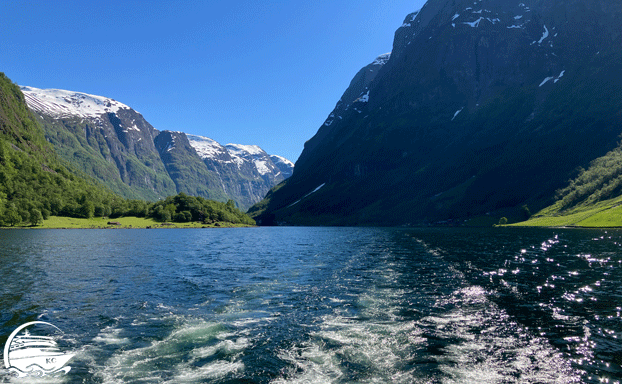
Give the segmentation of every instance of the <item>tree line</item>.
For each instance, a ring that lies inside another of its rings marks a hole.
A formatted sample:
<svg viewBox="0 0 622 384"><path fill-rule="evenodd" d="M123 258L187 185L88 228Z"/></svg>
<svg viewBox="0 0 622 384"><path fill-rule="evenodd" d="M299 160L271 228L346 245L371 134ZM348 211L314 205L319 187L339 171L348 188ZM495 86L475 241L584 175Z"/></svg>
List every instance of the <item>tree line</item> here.
<svg viewBox="0 0 622 384"><path fill-rule="evenodd" d="M255 221L239 210L231 200L225 203L187 195L183 193L155 202L149 202L140 200L124 199L92 181L75 175L58 164L53 168L42 164L33 156L4 140L0 140L0 226L37 225L50 216L61 216L81 218L103 217L114 218L129 216L152 218L157 221L166 222L186 222L195 221L210 223L218 221L253 225Z"/></svg>

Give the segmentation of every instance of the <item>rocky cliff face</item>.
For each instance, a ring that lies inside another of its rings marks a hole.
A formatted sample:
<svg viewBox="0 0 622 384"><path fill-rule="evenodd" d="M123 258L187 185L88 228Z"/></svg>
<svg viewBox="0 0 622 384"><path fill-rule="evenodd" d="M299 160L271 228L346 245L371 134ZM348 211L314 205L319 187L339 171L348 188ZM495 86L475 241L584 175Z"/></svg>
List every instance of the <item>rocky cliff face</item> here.
<svg viewBox="0 0 622 384"><path fill-rule="evenodd" d="M299 159L299 164L305 164L309 155L319 146L324 142L339 140L339 127L343 125L344 118L348 120L361 113L369 101L369 96L370 88L379 71L389 60L391 54L387 53L379 56L370 64L361 69L355 76L333 110L318 131L315 136L305 143L305 150Z"/></svg>
<svg viewBox="0 0 622 384"><path fill-rule="evenodd" d="M145 120L142 115L126 105L105 97L61 90L20 87L29 107L41 120L45 129L46 137L54 146L56 151L74 167L102 181L114 191L126 197L153 200L181 192L222 201L233 199L241 208L245 209L260 200L270 188L292 173L293 163L283 160L284 171L277 167L263 150L253 147L261 156L245 160L243 146L233 152L210 139L187 135L182 132L158 131ZM208 155L197 143L203 140L221 152Z"/></svg>
<svg viewBox="0 0 622 384"><path fill-rule="evenodd" d="M211 139L194 135L188 135L191 144L206 166L216 177L220 186L226 194L238 197L240 204L249 207L262 199L271 188L288 177L292 174L294 165L288 160L278 156L271 156L257 146L249 145L229 144L223 146Z"/></svg>
<svg viewBox="0 0 622 384"><path fill-rule="evenodd" d="M154 144L154 140L159 132L154 128L138 113L128 106L108 98L68 91L51 89L45 90L29 87L21 87L29 107L42 121L48 141L52 143L59 154L78 169L99 179L121 195L132 198L144 197L151 200L176 193L175 184L167 173Z"/></svg>
<svg viewBox="0 0 622 384"><path fill-rule="evenodd" d="M259 221L305 224L417 224L466 218L498 212L513 214L526 204L534 210L550 202L555 190L563 185L577 168L615 147L620 130L622 100L617 96L622 88L620 47L622 40L619 26L622 15L622 3L602 1L429 0L420 11L409 15L396 33L391 56L368 82L355 79L325 123L306 144L293 176L254 211Z"/></svg>

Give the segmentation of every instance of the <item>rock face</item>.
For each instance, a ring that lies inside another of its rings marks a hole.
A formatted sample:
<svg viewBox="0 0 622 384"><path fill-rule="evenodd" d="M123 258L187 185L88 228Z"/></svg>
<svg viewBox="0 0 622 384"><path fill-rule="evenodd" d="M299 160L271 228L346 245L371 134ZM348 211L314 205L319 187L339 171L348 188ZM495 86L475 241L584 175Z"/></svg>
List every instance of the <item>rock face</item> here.
<svg viewBox="0 0 622 384"><path fill-rule="evenodd" d="M316 135L308 141L291 178L269 194L268 199L251 210L263 223L320 224L424 224L502 212L511 215L526 205L533 211L550 203L555 193L577 170L616 146L622 120L621 78L622 3L599 0L548 1L498 0L430 0L420 11L408 15L396 33L391 55L361 70Z"/></svg>
<svg viewBox="0 0 622 384"><path fill-rule="evenodd" d="M247 146L262 156L245 159L243 146L233 152L210 139L187 135L182 132L158 131L145 120L142 115L126 105L105 97L61 90L20 87L29 107L40 119L45 129L46 137L54 146L56 151L75 168L96 178L124 197L154 200L182 192L222 201L233 199L243 210L260 200L271 187L282 181L292 173L293 164L284 159L281 169L275 165L264 151L254 146ZM210 153L208 148L213 148L216 152Z"/></svg>
<svg viewBox="0 0 622 384"><path fill-rule="evenodd" d="M361 111L369 101L369 96L370 88L379 71L388 61L391 54L387 53L379 56L376 60L359 71L355 76L337 104L315 136L305 143L305 150L299 159L300 163L305 164L307 156L315 150L324 140L331 140L335 138L334 132L341 126L344 117L352 115Z"/></svg>
<svg viewBox="0 0 622 384"><path fill-rule="evenodd" d="M207 167L217 178L219 184L227 195L238 196L237 201L245 207L249 207L262 199L271 188L288 177L293 173L294 164L287 159L277 156L271 156L257 146L251 145L229 144L223 146L211 139L194 135L188 135L190 143Z"/></svg>

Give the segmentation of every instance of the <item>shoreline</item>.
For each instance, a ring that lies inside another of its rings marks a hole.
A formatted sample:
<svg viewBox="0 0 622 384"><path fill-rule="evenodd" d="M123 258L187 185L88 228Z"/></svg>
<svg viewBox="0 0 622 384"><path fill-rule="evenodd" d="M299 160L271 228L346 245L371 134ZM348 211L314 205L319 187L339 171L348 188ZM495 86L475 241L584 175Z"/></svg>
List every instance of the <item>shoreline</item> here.
<svg viewBox="0 0 622 384"><path fill-rule="evenodd" d="M228 228L257 227L256 225L242 224L238 224L227 222L216 222L207 224L199 222L189 222L179 223L167 222L163 223L155 221L152 219L133 217L131 216L112 219L104 218L89 218L91 219L54 216L51 216L48 220L44 220L42 224L34 226L26 225L0 227L0 230L27 229L125 229L175 229L198 228L202 229L219 228Z"/></svg>

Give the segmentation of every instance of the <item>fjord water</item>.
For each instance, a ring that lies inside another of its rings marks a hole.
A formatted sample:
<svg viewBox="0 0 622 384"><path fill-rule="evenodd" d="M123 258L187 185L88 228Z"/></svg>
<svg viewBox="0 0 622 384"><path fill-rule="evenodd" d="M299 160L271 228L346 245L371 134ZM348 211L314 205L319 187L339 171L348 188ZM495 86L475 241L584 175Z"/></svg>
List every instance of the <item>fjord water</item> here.
<svg viewBox="0 0 622 384"><path fill-rule="evenodd" d="M235 229L95 230L9 230L0 232L0 342L4 345L9 334L19 325L36 319L52 323L64 331L65 348L75 351L70 373L52 379L56 382L79 383L580 383L620 382L622 371L622 230L522 229L262 228ZM4 373L2 382L19 382Z"/></svg>

